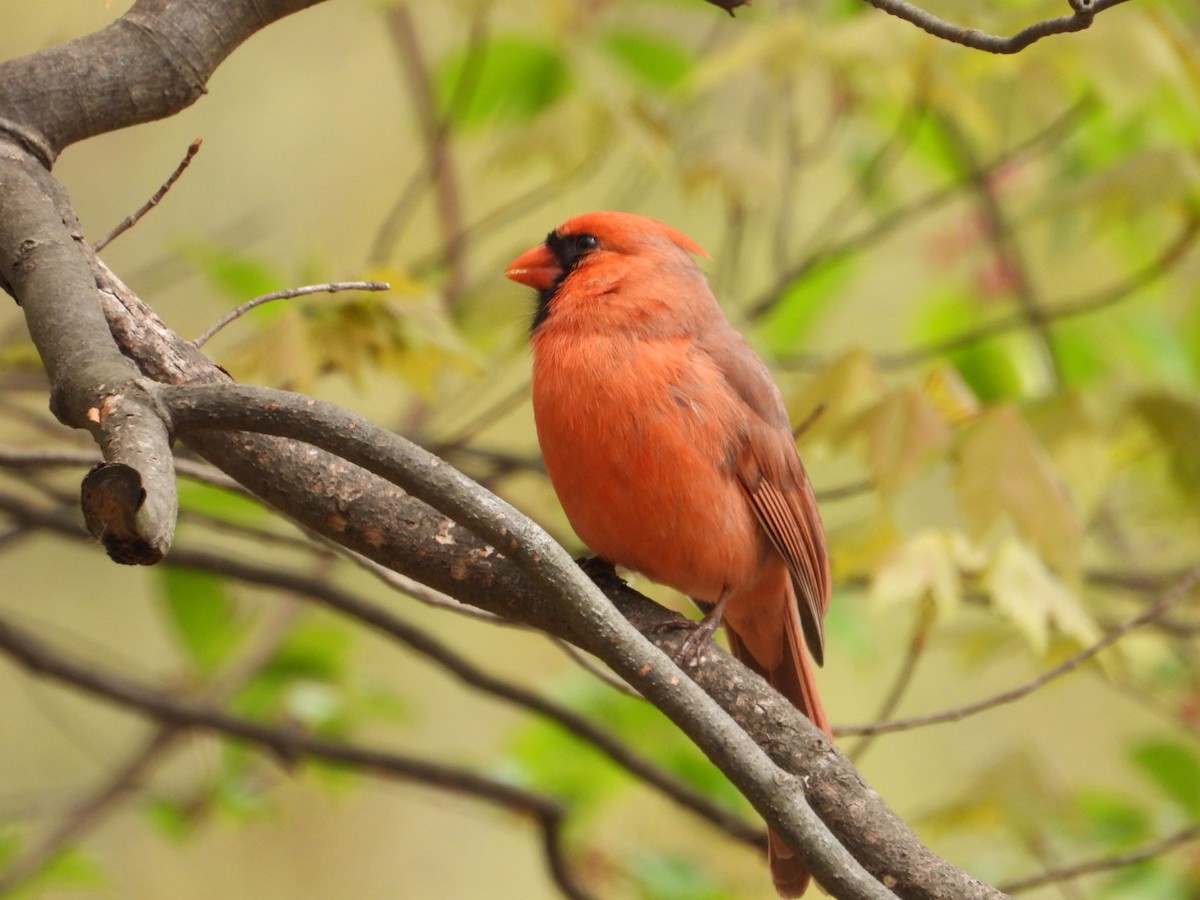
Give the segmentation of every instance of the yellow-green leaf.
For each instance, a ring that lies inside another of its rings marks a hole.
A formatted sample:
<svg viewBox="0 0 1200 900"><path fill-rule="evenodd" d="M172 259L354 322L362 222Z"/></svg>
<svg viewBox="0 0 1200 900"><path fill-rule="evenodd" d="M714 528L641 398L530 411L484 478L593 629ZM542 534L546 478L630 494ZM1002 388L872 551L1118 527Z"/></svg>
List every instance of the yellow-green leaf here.
<svg viewBox="0 0 1200 900"><path fill-rule="evenodd" d="M959 448L956 478L960 502L965 517L975 535L981 538L1006 521L1010 521L1052 567L1068 573L1077 567L1082 525L1076 506L1056 472L1047 454L1015 408L1009 404L989 410L968 430Z"/></svg>
<svg viewBox="0 0 1200 900"><path fill-rule="evenodd" d="M890 394L864 415L863 426L867 440L867 455L877 488L885 495L892 493L917 474L930 456L945 448L949 440L949 429L927 397L914 387L905 387Z"/></svg>
<svg viewBox="0 0 1200 900"><path fill-rule="evenodd" d="M1011 537L1001 543L986 572L983 583L996 609L1012 621L1040 656L1048 647L1051 626L1083 645L1088 645L1098 639L1100 632L1075 595L1043 565L1040 559L1023 544Z"/></svg>

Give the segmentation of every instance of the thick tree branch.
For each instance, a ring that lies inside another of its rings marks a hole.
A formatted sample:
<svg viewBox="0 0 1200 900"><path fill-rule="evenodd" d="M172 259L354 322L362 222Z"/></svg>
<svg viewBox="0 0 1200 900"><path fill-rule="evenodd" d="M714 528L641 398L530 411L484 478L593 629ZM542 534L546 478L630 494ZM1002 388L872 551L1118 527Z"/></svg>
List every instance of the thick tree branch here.
<svg viewBox="0 0 1200 900"><path fill-rule="evenodd" d="M64 424L89 430L100 445L106 461L85 479L82 502L89 527L118 562L153 563L161 558L172 541L177 504L168 434L151 401L139 390L136 368L118 352L98 307L94 269L64 191L47 173L62 148L88 137L174 114L197 100L214 68L246 38L275 19L313 4L314 0L141 0L123 16L99 32L0 64L0 248L0 282L22 306L32 337L51 380L51 408Z"/></svg>
<svg viewBox="0 0 1200 900"><path fill-rule="evenodd" d="M51 409L63 423L92 432L106 459L85 478L82 497L85 517L93 534L103 542L113 558L126 563L152 563L161 559L172 541L177 507L173 463L166 426L152 399L140 387L138 370L118 349L102 313L89 256L65 193L41 166L7 144L0 144L0 259L0 277L21 304L30 333L51 382Z"/></svg>
<svg viewBox="0 0 1200 900"><path fill-rule="evenodd" d="M806 860L818 881L835 896L860 897L890 896L826 829L804 798L802 783L777 768L759 746L745 740L741 727L609 604L568 555L545 532L504 501L484 491L453 468L396 435L329 404L289 392L232 385L197 385L163 388L159 394L177 431L250 429L311 444L389 481L461 524L519 566L552 609L576 632L575 642L602 659L674 721L721 769L769 822L806 850Z"/></svg>
<svg viewBox="0 0 1200 900"><path fill-rule="evenodd" d="M596 638L558 603L550 601L515 564L454 523L391 484L314 447L247 432L195 432L182 438L248 489L307 528L460 601L527 624L584 647L597 646ZM994 891L932 854L861 779L852 766L832 748L792 706L715 646L702 666L688 673L786 770L803 777L816 811L848 849L902 898L962 898L998 896ZM147 374L163 382L228 382L228 376L174 334L110 272L105 274L102 295L114 332ZM642 632L674 615L627 588L613 588L608 596ZM641 691L645 686L638 671L617 667ZM669 652L682 638L668 634L657 638ZM607 643L600 641L600 656L613 665Z"/></svg>

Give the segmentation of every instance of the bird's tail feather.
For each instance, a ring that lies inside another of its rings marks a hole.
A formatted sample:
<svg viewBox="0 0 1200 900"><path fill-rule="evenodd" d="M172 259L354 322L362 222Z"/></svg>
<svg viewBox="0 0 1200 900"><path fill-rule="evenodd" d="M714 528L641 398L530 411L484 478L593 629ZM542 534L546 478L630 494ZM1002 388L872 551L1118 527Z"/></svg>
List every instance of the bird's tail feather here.
<svg viewBox="0 0 1200 900"><path fill-rule="evenodd" d="M766 679L770 684L827 734L832 736L831 727L817 691L813 664L807 655L799 614L794 602L789 597L789 614L786 619L784 650L780 664L768 672L749 652L740 639L731 631L727 632L732 653L743 663ZM777 891L781 897L799 897L806 891L811 879L810 874L796 855L777 833L768 830L768 859L771 875Z"/></svg>

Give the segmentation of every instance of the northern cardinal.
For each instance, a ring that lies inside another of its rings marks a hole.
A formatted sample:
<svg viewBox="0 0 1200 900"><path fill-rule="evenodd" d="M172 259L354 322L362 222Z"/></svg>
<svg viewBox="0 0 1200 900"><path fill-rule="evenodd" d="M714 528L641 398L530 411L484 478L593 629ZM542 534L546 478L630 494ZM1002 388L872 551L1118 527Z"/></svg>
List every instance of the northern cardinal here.
<svg viewBox="0 0 1200 900"><path fill-rule="evenodd" d="M830 732L805 646L818 665L823 662L823 617L829 603L830 577L825 541L812 488L799 457L781 396L765 365L726 319L691 254L706 254L694 241L663 223L628 213L594 212L572 218L510 264L505 276L539 292L532 328L533 406L539 442L552 483L575 533L600 557L688 594L706 614L688 642L693 652L704 646L723 617L734 656L762 676L824 731ZM801 896L811 877L790 848L772 832L769 841L770 871L780 896Z"/></svg>

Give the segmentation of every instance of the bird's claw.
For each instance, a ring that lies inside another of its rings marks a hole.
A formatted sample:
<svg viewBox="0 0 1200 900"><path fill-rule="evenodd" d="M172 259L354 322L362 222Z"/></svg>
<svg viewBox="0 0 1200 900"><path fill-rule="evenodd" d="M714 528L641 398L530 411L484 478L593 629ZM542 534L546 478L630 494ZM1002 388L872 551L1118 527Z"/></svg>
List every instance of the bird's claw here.
<svg viewBox="0 0 1200 900"><path fill-rule="evenodd" d="M674 662L682 668L693 668L699 665L715 631L717 623L706 618L699 621L674 618L654 625L649 629L653 634L676 630L685 630L690 632L678 649L671 656Z"/></svg>

